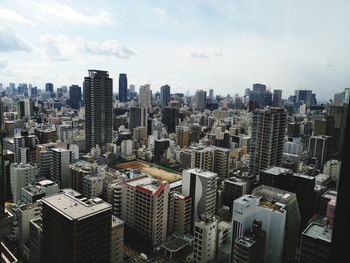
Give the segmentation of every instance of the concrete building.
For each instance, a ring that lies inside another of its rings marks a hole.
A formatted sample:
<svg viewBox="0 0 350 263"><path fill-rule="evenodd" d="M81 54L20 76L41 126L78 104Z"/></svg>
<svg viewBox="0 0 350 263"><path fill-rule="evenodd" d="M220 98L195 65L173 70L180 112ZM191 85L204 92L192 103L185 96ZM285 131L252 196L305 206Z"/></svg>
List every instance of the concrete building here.
<svg viewBox="0 0 350 263"><path fill-rule="evenodd" d="M283 108L266 108L268 109L254 111L253 114L252 135L250 145L250 173L256 175L258 180L260 171L269 167L272 166L280 165L282 161L282 157L287 115Z"/></svg>
<svg viewBox="0 0 350 263"><path fill-rule="evenodd" d="M300 253L300 257L299 262L302 263L318 262L319 263L326 263L330 262L331 258L331 249L332 229L326 226L314 223L312 223L303 231L301 241Z"/></svg>
<svg viewBox="0 0 350 263"><path fill-rule="evenodd" d="M216 218L212 216L204 216L199 217L201 218L195 222L194 234L193 249L193 263L203 263L207 262L214 261L216 257L217 239L217 230L218 222Z"/></svg>
<svg viewBox="0 0 350 263"><path fill-rule="evenodd" d="M141 107L145 107L148 108L152 107L152 93L150 89L150 85L149 84L145 84L147 85L140 86L139 91L139 104Z"/></svg>
<svg viewBox="0 0 350 263"><path fill-rule="evenodd" d="M333 137L322 135L318 136L311 136L309 140L309 148L308 150L311 158L313 157L317 159L317 161L316 165L321 168L322 168L324 163L329 160L332 146L331 143L331 138Z"/></svg>
<svg viewBox="0 0 350 263"><path fill-rule="evenodd" d="M133 154L133 144L132 140L123 140L121 144L121 154L125 157L127 157Z"/></svg>
<svg viewBox="0 0 350 263"><path fill-rule="evenodd" d="M323 169L323 173L328 175L331 176L331 177L333 181L337 181L339 177L340 173L341 166L341 162L338 160L328 160L324 165Z"/></svg>
<svg viewBox="0 0 350 263"><path fill-rule="evenodd" d="M194 98L194 108L200 110L204 110L206 106L206 91L202 90L197 90L195 95Z"/></svg>
<svg viewBox="0 0 350 263"><path fill-rule="evenodd" d="M232 221L233 236L232 241L232 255L234 255L234 251L235 241L239 238L243 236L246 231L250 228L254 220L261 221L262 223L262 228L266 233L266 241L264 262L279 263L281 262L284 245L286 214L285 205L277 202L273 202L266 200L263 198L250 195L245 195L234 201Z"/></svg>
<svg viewBox="0 0 350 263"><path fill-rule="evenodd" d="M219 180L222 181L229 177L230 169L231 169L230 160L231 162L230 155L231 151L228 149L220 147L215 147L214 167L214 172L217 173Z"/></svg>
<svg viewBox="0 0 350 263"><path fill-rule="evenodd" d="M124 222L120 219L114 216L112 216L111 245L111 263L123 263L123 254L124 248L123 250L124 244Z"/></svg>
<svg viewBox="0 0 350 263"><path fill-rule="evenodd" d="M273 92L273 106L278 107L282 106L282 90L278 89L274 89Z"/></svg>
<svg viewBox="0 0 350 263"><path fill-rule="evenodd" d="M107 71L89 70L89 76L84 78L84 94L85 116L85 128L86 150L87 152L97 145L101 146L112 142L112 134L113 106L112 108L113 100L113 86L112 81Z"/></svg>
<svg viewBox="0 0 350 263"><path fill-rule="evenodd" d="M189 145L190 141L189 142L190 127L182 125L178 126L176 126L176 131L175 129L176 135L176 142L178 146L179 144L180 148L182 148Z"/></svg>
<svg viewBox="0 0 350 263"><path fill-rule="evenodd" d="M42 238L43 234L42 227L42 219L39 217L33 219L29 221L29 252L30 250L29 257L29 262L34 263L41 263L42 249Z"/></svg>
<svg viewBox="0 0 350 263"><path fill-rule="evenodd" d="M135 232L134 239L136 237L145 242L146 247L148 245L154 248L160 245L165 240L167 232L168 199L169 197L169 184L166 182L159 182L151 177L146 176L125 182L122 189L122 214L121 219L124 220L125 224Z"/></svg>
<svg viewBox="0 0 350 263"><path fill-rule="evenodd" d="M189 233L190 229L191 219L191 207L192 201L190 196L186 196L178 193L174 193L174 197L173 218L174 219L173 224L173 228L175 232L179 232L185 234Z"/></svg>
<svg viewBox="0 0 350 263"><path fill-rule="evenodd" d="M164 106L168 106L168 105L170 101L170 87L169 85L165 85L161 87L160 92L160 103L164 108Z"/></svg>
<svg viewBox="0 0 350 263"><path fill-rule="evenodd" d="M111 239L112 217L111 205L98 198L91 199L83 198L81 194L71 189L67 189L63 192L58 194L43 198L42 222L43 236L42 244L43 244L43 261L55 263L68 261L69 262L109 262L111 259Z"/></svg>
<svg viewBox="0 0 350 263"><path fill-rule="evenodd" d="M21 163L19 164L15 163L10 165L10 175L11 191L14 203L19 203L21 200L21 195L22 187L25 187L34 181L36 177L38 172L38 168L30 164L25 164Z"/></svg>
<svg viewBox="0 0 350 263"><path fill-rule="evenodd" d="M199 219L201 215L215 215L216 207L217 181L217 174L212 172L200 170L201 169L193 169L183 170L182 185L182 194L188 195L192 198L191 211L192 218L191 223L191 230L193 227L195 221Z"/></svg>
<svg viewBox="0 0 350 263"><path fill-rule="evenodd" d="M65 149L61 148L54 148L51 150L52 154L50 171L52 180L58 183L59 187L61 188L65 188L70 187L70 180L69 165L71 162L71 154L70 150Z"/></svg>
<svg viewBox="0 0 350 263"><path fill-rule="evenodd" d="M233 203L234 200L246 194L247 194L250 189L248 182L242 178L235 177L231 177L226 179L225 179L223 183L222 200L222 205L227 206L230 208L230 213L232 213Z"/></svg>
<svg viewBox="0 0 350 263"><path fill-rule="evenodd" d="M59 190L58 184L50 180L42 180L33 185L29 185L24 187L22 187L21 194L21 201L25 204L34 203L45 196L47 196L58 193L60 189Z"/></svg>

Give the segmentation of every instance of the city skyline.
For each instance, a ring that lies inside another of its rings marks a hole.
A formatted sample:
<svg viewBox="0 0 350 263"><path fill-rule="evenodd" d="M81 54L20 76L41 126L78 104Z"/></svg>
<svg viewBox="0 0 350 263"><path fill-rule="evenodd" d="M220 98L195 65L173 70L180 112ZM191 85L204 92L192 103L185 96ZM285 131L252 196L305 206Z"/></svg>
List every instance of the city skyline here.
<svg viewBox="0 0 350 263"><path fill-rule="evenodd" d="M241 3L234 1L223 1L218 5L209 1L190 1L184 6L176 6L170 1L157 1L153 2L139 1L132 3L126 1L97 3L77 1L4 1L0 6L0 82L30 83L43 89L45 82L53 82L56 88L64 85L69 86L73 84L82 85L82 78L88 69L108 70L114 81L114 93L117 89L118 74L124 72L128 74L129 82L139 86L149 83L153 91L168 83L174 92L189 91L191 95L198 89L208 90L214 88L215 94L228 95L241 94L254 83L264 83L271 89L283 89L283 97L297 89L312 89L319 95L318 99L324 100L333 96L333 90L341 91L349 86L350 79L344 73L349 71L350 64L346 59L348 50L345 46L347 42L346 26L349 21L346 13L350 3L342 0L336 5L321 0L315 10L313 3L281 3L248 1Z"/></svg>

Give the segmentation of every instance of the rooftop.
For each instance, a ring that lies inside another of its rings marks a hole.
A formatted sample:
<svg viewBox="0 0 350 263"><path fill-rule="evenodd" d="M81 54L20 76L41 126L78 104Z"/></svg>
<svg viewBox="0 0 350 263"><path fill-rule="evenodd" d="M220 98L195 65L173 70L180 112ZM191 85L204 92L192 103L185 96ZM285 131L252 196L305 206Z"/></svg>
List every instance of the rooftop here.
<svg viewBox="0 0 350 263"><path fill-rule="evenodd" d="M303 236L307 236L316 239L320 239L330 243L331 242L332 234L332 229L326 226L319 224L312 223L314 224L310 224L305 230L304 229Z"/></svg>
<svg viewBox="0 0 350 263"><path fill-rule="evenodd" d="M184 170L185 171L189 173L192 173L205 177L209 178L214 177L218 176L217 175L216 173L204 170L203 170L196 168L190 168L192 169Z"/></svg>
<svg viewBox="0 0 350 263"><path fill-rule="evenodd" d="M79 197L77 192L71 189L65 189L64 192L49 196L42 199L44 203L59 212L70 220L79 220L96 214L111 209L111 205L103 201L102 199L98 198L89 199L85 198L81 198L81 194Z"/></svg>
<svg viewBox="0 0 350 263"><path fill-rule="evenodd" d="M265 173L268 173L274 175L278 175L286 173L289 173L290 171L290 169L283 168L281 167L276 167L278 166L274 167L268 168L262 171Z"/></svg>

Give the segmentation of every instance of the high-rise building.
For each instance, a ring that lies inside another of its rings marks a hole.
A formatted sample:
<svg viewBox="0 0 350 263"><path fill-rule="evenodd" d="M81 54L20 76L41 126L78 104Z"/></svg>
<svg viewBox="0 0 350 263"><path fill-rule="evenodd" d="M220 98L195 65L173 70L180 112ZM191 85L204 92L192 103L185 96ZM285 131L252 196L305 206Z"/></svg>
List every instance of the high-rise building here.
<svg viewBox="0 0 350 263"><path fill-rule="evenodd" d="M160 140L155 140L154 149L154 158L155 162L159 163L162 159L163 161L163 156L166 150L168 149L169 145L169 139L158 139Z"/></svg>
<svg viewBox="0 0 350 263"><path fill-rule="evenodd" d="M132 238L137 238L141 241L145 242L145 246L149 245L150 247L154 248L160 245L165 240L167 232L168 199L169 197L169 184L166 182L159 182L150 177L141 177L125 182L122 189L122 220L124 220L126 226L134 231Z"/></svg>
<svg viewBox="0 0 350 263"><path fill-rule="evenodd" d="M112 214L111 205L98 198L91 199L83 198L81 194L71 189L67 189L64 192L49 196L42 199L42 220L43 238L42 242L43 246L43 261L55 263L62 262L110 262L111 258L111 240Z"/></svg>
<svg viewBox="0 0 350 263"><path fill-rule="evenodd" d="M54 91L54 87L52 83L46 83L45 86L45 91L48 92L53 93Z"/></svg>
<svg viewBox="0 0 350 263"><path fill-rule="evenodd" d="M139 93L139 104L141 107L145 107L150 108L152 105L152 93L150 89L150 85L149 84L145 84L147 85L140 86Z"/></svg>
<svg viewBox="0 0 350 263"><path fill-rule="evenodd" d="M170 87L169 85L165 85L161 87L160 98L161 105L164 107L164 106L168 106L168 104L170 101Z"/></svg>
<svg viewBox="0 0 350 263"><path fill-rule="evenodd" d="M305 103L307 108L311 107L312 104L313 106L313 101L312 90L295 90L296 102L299 103Z"/></svg>
<svg viewBox="0 0 350 263"><path fill-rule="evenodd" d="M230 149L228 149L220 147L215 147L214 169L214 172L217 173L219 180L222 181L228 177L230 172L231 167L230 162Z"/></svg>
<svg viewBox="0 0 350 263"><path fill-rule="evenodd" d="M51 164L50 171L52 180L58 183L59 187L62 188L66 188L70 187L71 182L70 178L70 174L69 165L71 162L71 154L70 150L65 149L61 148L53 148L51 151L52 155L51 160Z"/></svg>
<svg viewBox="0 0 350 263"><path fill-rule="evenodd" d="M202 215L200 219L195 222L194 234L193 249L193 262L198 263L203 263L207 262L214 261L216 256L217 240L217 232L218 222L216 218L212 216L208 216Z"/></svg>
<svg viewBox="0 0 350 263"><path fill-rule="evenodd" d="M250 173L256 176L259 178L260 171L271 166L281 165L282 160L284 141L286 126L286 120L287 116L285 110L282 108L268 108L266 109L254 111L253 116L252 133L250 145Z"/></svg>
<svg viewBox="0 0 350 263"><path fill-rule="evenodd" d="M209 99L212 103L214 100L214 91L215 90L211 89L209 91Z"/></svg>
<svg viewBox="0 0 350 263"><path fill-rule="evenodd" d="M308 263L312 262L325 263L331 262L331 247L332 229L327 226L319 224L312 223L303 231L301 239L300 256L299 263Z"/></svg>
<svg viewBox="0 0 350 263"><path fill-rule="evenodd" d="M266 233L266 249L264 257L264 262L278 263L282 262L282 258L284 245L286 216L287 212L285 209L285 205L277 202L269 201L263 198L250 195L244 195L234 201L232 219L232 255L234 255L235 242L238 238L242 237L247 230L252 226L254 220L261 221L262 223L262 228Z"/></svg>
<svg viewBox="0 0 350 263"><path fill-rule="evenodd" d="M101 146L112 142L112 128L113 111L112 107L113 99L113 87L112 80L107 71L89 70L89 76L84 78L84 94L85 116L85 130L86 150L87 152L97 145Z"/></svg>
<svg viewBox="0 0 350 263"><path fill-rule="evenodd" d="M320 135L318 136L311 136L309 140L309 148L308 150L311 158L316 158L317 162L316 165L321 168L323 167L324 163L328 161L330 159L331 147L332 147L331 142L332 136Z"/></svg>
<svg viewBox="0 0 350 263"><path fill-rule="evenodd" d="M315 119L314 122L313 136L325 135L330 136L334 136L334 120L332 116L326 116L325 118L321 119Z"/></svg>
<svg viewBox="0 0 350 263"><path fill-rule="evenodd" d="M252 228L248 229L244 234L244 235L236 239L235 241L232 259L232 263L264 263L265 253L266 232L262 230L262 223L258 221L254 220Z"/></svg>
<svg viewBox="0 0 350 263"><path fill-rule="evenodd" d="M111 263L123 263L123 257L124 237L124 222L120 219L114 216L112 216L112 220L111 249Z"/></svg>
<svg viewBox="0 0 350 263"><path fill-rule="evenodd" d="M146 127L147 130L148 124L148 118L149 108L145 107L131 107L129 111L129 129L132 134L135 127L141 126Z"/></svg>
<svg viewBox="0 0 350 263"><path fill-rule="evenodd" d="M128 101L127 100L127 89L128 85L127 76L125 73L121 73L120 75L119 73L119 90L118 97L119 101L124 102Z"/></svg>
<svg viewBox="0 0 350 263"><path fill-rule="evenodd" d="M347 114L349 105L347 104L345 105L340 106L334 105L330 105L328 115L332 116L334 120L334 134L333 139L334 147L335 151L341 153L344 142L345 137L345 133Z"/></svg>
<svg viewBox="0 0 350 263"><path fill-rule="evenodd" d="M166 107L162 109L162 123L167 126L168 133L174 133L177 125L178 125L179 121L179 112L177 108Z"/></svg>
<svg viewBox="0 0 350 263"><path fill-rule="evenodd" d="M278 107L282 106L282 90L276 89L274 90L273 91L273 106Z"/></svg>
<svg viewBox="0 0 350 263"><path fill-rule="evenodd" d="M15 163L10 165L10 172L11 190L13 198L13 202L16 203L20 202L21 198L21 191L22 187L24 187L28 185L33 181L34 181L37 175L38 169L38 168L30 164L25 164L21 163L19 164Z"/></svg>
<svg viewBox="0 0 350 263"><path fill-rule="evenodd" d="M201 169L189 169L183 171L182 186L182 194L189 195L192 199L191 210L192 217L191 224L191 228L193 230L194 222L199 219L201 215L215 215L216 208L217 180L217 174L212 172L200 170Z"/></svg>
<svg viewBox="0 0 350 263"><path fill-rule="evenodd" d="M181 149L182 148L189 145L190 127L182 125L178 126L176 126L176 141L177 145L179 145Z"/></svg>
<svg viewBox="0 0 350 263"><path fill-rule="evenodd" d="M81 91L81 87L77 85L71 85L69 88L69 106L73 109L79 109L81 105L82 96Z"/></svg>
<svg viewBox="0 0 350 263"><path fill-rule="evenodd" d="M232 177L225 179L223 183L222 200L222 204L229 207L230 209L230 213L232 213L233 203L234 200L248 193L249 189L249 186L247 181L242 178L243 179L236 177Z"/></svg>
<svg viewBox="0 0 350 263"><path fill-rule="evenodd" d="M197 90L194 99L194 105L195 109L202 110L204 110L206 106L206 91L202 90Z"/></svg>
<svg viewBox="0 0 350 263"><path fill-rule="evenodd" d="M333 181L337 181L339 177L340 173L341 163L341 161L337 160L328 160L324 165L323 169L323 173L328 175L331 176L331 177Z"/></svg>

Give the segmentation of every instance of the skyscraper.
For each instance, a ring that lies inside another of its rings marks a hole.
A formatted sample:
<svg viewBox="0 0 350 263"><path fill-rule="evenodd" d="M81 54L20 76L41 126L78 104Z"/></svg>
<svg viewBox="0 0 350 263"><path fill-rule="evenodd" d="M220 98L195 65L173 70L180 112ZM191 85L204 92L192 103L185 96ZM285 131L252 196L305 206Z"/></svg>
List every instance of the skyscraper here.
<svg viewBox="0 0 350 263"><path fill-rule="evenodd" d="M150 85L149 84L145 84L147 85L140 86L139 93L139 105L143 107L151 107L152 105L152 94L150 89Z"/></svg>
<svg viewBox="0 0 350 263"><path fill-rule="evenodd" d="M175 131L176 125L178 125L179 119L179 112L177 108L166 107L162 109L162 123L167 126L168 133L174 133Z"/></svg>
<svg viewBox="0 0 350 263"><path fill-rule="evenodd" d="M202 110L204 110L206 106L206 91L202 90L197 90L194 99L194 105L195 109Z"/></svg>
<svg viewBox="0 0 350 263"><path fill-rule="evenodd" d="M71 162L71 151L66 149L60 148L54 148L51 150L52 156L50 170L52 180L56 181L58 184L60 188L65 188L70 187L71 182L70 175L69 165Z"/></svg>
<svg viewBox="0 0 350 263"><path fill-rule="evenodd" d="M128 101L127 100L127 86L128 88L127 75L125 73L121 73L120 75L119 73L119 91L118 95L119 101L124 102Z"/></svg>
<svg viewBox="0 0 350 263"><path fill-rule="evenodd" d="M250 172L259 178L259 174L262 169L265 169L271 166L280 166L282 159L284 142L284 138L286 126L286 120L287 116L285 110L282 108L271 108L254 111L253 116L252 133L250 145Z"/></svg>
<svg viewBox="0 0 350 263"><path fill-rule="evenodd" d="M112 107L113 99L113 87L112 80L107 71L93 70L89 70L89 76L84 78L84 92L85 114L85 129L86 151L90 151L93 146L100 145L104 145L112 142L112 125L113 111Z"/></svg>
<svg viewBox="0 0 350 263"><path fill-rule="evenodd" d="M170 87L169 85L165 85L161 87L160 99L162 107L163 106L168 106L168 104L170 100Z"/></svg>
<svg viewBox="0 0 350 263"><path fill-rule="evenodd" d="M103 201L99 198L89 199L83 198L81 194L71 189L66 189L65 191L42 199L43 209L42 208L43 232L43 262L50 262L54 263L63 262L110 262L111 257L112 213L111 205Z"/></svg>
<svg viewBox="0 0 350 263"><path fill-rule="evenodd" d="M280 107L282 104L282 90L276 89L274 90L273 91L273 106Z"/></svg>
<svg viewBox="0 0 350 263"><path fill-rule="evenodd" d="M318 136L311 136L309 140L309 151L310 157L316 158L318 160L317 161L316 165L321 168L322 168L324 163L328 161L330 157L331 147L331 138L333 137L322 135Z"/></svg>
<svg viewBox="0 0 350 263"><path fill-rule="evenodd" d="M70 95L69 102L69 106L73 109L79 109L81 104L81 95L82 97L81 91L81 87L77 85L73 85L69 87L69 97Z"/></svg>
<svg viewBox="0 0 350 263"><path fill-rule="evenodd" d="M349 105L335 106L337 105L330 105L328 115L332 116L334 119L334 142L333 140L335 150L338 152L342 152L342 149L345 137L345 133L347 114Z"/></svg>
<svg viewBox="0 0 350 263"><path fill-rule="evenodd" d="M45 91L48 92L52 93L53 91L53 84L51 83L46 83L45 86Z"/></svg>

